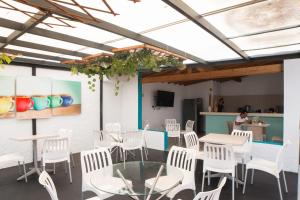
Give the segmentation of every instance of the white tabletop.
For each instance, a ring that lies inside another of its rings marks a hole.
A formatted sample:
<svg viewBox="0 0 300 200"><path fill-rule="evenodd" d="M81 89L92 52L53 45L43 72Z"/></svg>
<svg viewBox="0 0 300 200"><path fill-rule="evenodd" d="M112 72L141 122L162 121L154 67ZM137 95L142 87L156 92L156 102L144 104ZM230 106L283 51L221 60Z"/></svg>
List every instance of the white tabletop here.
<svg viewBox="0 0 300 200"><path fill-rule="evenodd" d="M230 145L239 146L245 144L248 138L245 136L235 136L224 134L223 134L210 133L200 138L199 139L200 142L214 143L217 144L226 144Z"/></svg>
<svg viewBox="0 0 300 200"><path fill-rule="evenodd" d="M54 138L60 136L56 134L38 134L37 135L23 136L17 137L13 137L9 138L12 140L19 141L29 141L43 139Z"/></svg>

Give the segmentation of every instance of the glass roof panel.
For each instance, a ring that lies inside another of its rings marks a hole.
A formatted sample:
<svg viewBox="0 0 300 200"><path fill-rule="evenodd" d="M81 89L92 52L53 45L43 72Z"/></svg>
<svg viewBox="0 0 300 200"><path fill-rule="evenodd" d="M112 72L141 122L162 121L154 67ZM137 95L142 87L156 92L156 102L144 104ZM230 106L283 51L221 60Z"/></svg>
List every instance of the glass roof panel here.
<svg viewBox="0 0 300 200"><path fill-rule="evenodd" d="M5 28L4 27L0 27L0 36L5 37L9 36L14 30Z"/></svg>
<svg viewBox="0 0 300 200"><path fill-rule="evenodd" d="M132 1L124 0L111 0L107 1L110 6L114 11L119 14L115 16L111 14L104 13L88 10L92 15L98 18L130 30L137 32L139 32L176 21L186 18L166 4L159 0L143 0L134 4ZM100 1L94 1L78 0L76 1L82 4L95 8L103 8Z"/></svg>
<svg viewBox="0 0 300 200"><path fill-rule="evenodd" d="M183 0L183 2L184 2L191 7L197 12L202 15L209 12L215 11L221 9L239 4L246 2L249 2L250 0L211 0L201 0L201 2L200 2L196 0Z"/></svg>
<svg viewBox="0 0 300 200"><path fill-rule="evenodd" d="M266 49L251 51L247 51L246 54L252 57L259 56L265 56L277 54L282 54L295 53L299 52L300 54L300 44L296 45L281 47Z"/></svg>
<svg viewBox="0 0 300 200"><path fill-rule="evenodd" d="M300 25L300 0L269 0L262 2L258 3L218 14L213 15L206 17L207 20L224 34L228 37L232 37L239 36L245 34L254 33L273 29L286 27L291 26Z"/></svg>
<svg viewBox="0 0 300 200"><path fill-rule="evenodd" d="M92 54L97 54L102 53L107 51L104 51L92 48L85 47L85 48L80 49L76 50L83 53L94 55ZM106 53L111 53L109 52L108 52Z"/></svg>
<svg viewBox="0 0 300 200"><path fill-rule="evenodd" d="M65 21L69 24L75 28L68 27L56 26L52 28L51 28L42 24L40 24L36 27L38 27L52 31L70 35L72 36L81 38L101 43L121 37L120 35L114 34L107 31L102 30L82 23L71 21ZM53 19L49 18L44 21L45 22L52 22L56 23L58 22Z"/></svg>
<svg viewBox="0 0 300 200"><path fill-rule="evenodd" d="M126 39L119 40L114 42L108 43L106 44L113 46L117 48L122 48L131 46L140 45L143 43L137 42L137 41L126 38Z"/></svg>
<svg viewBox="0 0 300 200"><path fill-rule="evenodd" d="M157 40L166 44L184 51L199 57L205 60L211 61L216 60L232 59L241 58L237 54L223 44L208 33L192 22L191 21L179 24L170 27L155 31L145 34L145 35L149 37Z"/></svg>
<svg viewBox="0 0 300 200"><path fill-rule="evenodd" d="M0 17L2 18L11 20L22 23L26 22L30 17L23 13L18 11L12 10L10 9L17 8L23 11L27 11L35 13L39 11L38 10L30 6L24 5L26 4L19 3L15 1L6 1L7 4L0 2ZM9 6L10 4L12 6ZM9 5L7 5L8 3ZM33 15L32 13L31 15Z"/></svg>
<svg viewBox="0 0 300 200"><path fill-rule="evenodd" d="M49 60L45 59L38 58L26 56L19 56L17 57L23 58L37 60L45 61L57 63L60 63L60 61Z"/></svg>
<svg viewBox="0 0 300 200"><path fill-rule="evenodd" d="M62 54L60 54L52 52L44 51L30 48L22 47L13 45L9 45L5 48L9 49L13 49L16 50L29 52L43 54L45 55L56 56L62 57L70 59L82 59L79 57L73 56Z"/></svg>
<svg viewBox="0 0 300 200"><path fill-rule="evenodd" d="M294 29L290 29L282 31L273 32L262 34L246 37L237 38L232 40L234 43L238 45L241 49L246 50L255 49L285 45L299 43L300 41L300 28L296 28Z"/></svg>
<svg viewBox="0 0 300 200"><path fill-rule="evenodd" d="M75 50L83 48L84 46L71 43L58 40L35 35L27 33L23 35L18 39L21 40L29 42L41 44L50 46L62 48L70 50Z"/></svg>

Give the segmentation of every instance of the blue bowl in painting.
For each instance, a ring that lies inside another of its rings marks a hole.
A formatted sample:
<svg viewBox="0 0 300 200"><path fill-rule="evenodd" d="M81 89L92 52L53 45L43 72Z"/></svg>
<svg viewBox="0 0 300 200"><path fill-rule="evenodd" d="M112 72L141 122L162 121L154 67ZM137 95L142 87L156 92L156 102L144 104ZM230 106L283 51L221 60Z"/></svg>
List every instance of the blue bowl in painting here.
<svg viewBox="0 0 300 200"><path fill-rule="evenodd" d="M72 105L73 101L73 100L72 96L66 95L61 95L62 101L62 102L61 106L66 107Z"/></svg>

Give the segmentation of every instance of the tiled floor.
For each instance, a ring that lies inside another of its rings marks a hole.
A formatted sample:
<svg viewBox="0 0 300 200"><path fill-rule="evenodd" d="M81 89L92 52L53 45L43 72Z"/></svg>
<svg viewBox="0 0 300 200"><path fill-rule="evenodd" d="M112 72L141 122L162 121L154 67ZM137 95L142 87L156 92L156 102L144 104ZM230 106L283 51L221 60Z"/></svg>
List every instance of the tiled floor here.
<svg viewBox="0 0 300 200"><path fill-rule="evenodd" d="M29 178L29 182L27 184L23 182L17 182L15 179L18 172L18 168L8 168L10 169L0 170L0 200L46 200L50 199L46 191L37 181L37 176L33 176ZM277 185L275 178L267 174L259 172L256 172L254 181L254 185L248 184L247 191L245 195L242 194L242 188L236 189L236 200L279 200ZM72 169L73 179L73 183L70 185L68 177L64 172L63 165L58 165L56 175L51 175L57 188L59 197L60 200L81 200L81 169L80 165L79 154L75 155L76 163L76 167ZM288 185L289 193L283 196L284 200L297 200L297 182L298 176L293 173L286 173ZM165 161L167 156L164 152L151 150L150 153L150 160L157 161ZM231 185L229 181L222 191L220 199L223 200L231 200ZM193 199L193 195L192 191L185 191L178 194L174 199L188 200ZM202 163L198 161L196 176L197 192L201 186L201 170ZM113 196L111 200L131 199L127 197ZM211 190L215 187L218 181L217 179L212 179ZM210 189L207 185L206 190ZM85 196L88 197L89 193Z"/></svg>

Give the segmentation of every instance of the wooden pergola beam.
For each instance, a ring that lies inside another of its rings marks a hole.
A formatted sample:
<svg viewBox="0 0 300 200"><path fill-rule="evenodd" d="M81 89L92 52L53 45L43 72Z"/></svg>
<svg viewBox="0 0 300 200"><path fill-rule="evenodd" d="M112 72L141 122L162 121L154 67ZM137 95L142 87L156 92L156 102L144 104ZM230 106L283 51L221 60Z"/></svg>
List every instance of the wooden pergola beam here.
<svg viewBox="0 0 300 200"><path fill-rule="evenodd" d="M184 82L193 81L210 80L224 78L240 77L243 76L254 75L265 74L278 73L283 71L283 67L282 64L271 64L269 65L255 66L251 67L239 68L228 69L216 70L207 71L191 73L181 74L166 75L158 76L149 76L145 77L142 79L142 83L146 83L167 82Z"/></svg>

